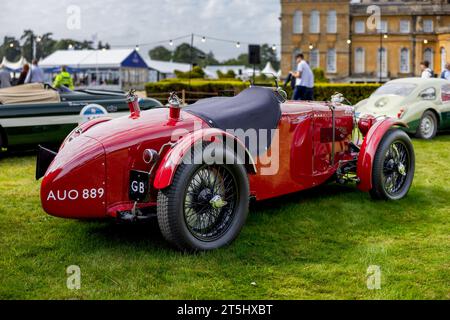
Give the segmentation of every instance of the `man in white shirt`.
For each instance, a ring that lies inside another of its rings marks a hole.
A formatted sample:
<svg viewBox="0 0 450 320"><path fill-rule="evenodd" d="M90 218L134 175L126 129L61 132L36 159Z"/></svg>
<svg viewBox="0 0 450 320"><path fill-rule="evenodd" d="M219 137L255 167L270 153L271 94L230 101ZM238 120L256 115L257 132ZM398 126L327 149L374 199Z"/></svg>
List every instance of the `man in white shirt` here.
<svg viewBox="0 0 450 320"><path fill-rule="evenodd" d="M44 76L43 72L39 66L38 67L38 63L36 59L35 58L32 62L32 65L29 71L25 80L25 83L43 83L44 81Z"/></svg>
<svg viewBox="0 0 450 320"><path fill-rule="evenodd" d="M11 79L10 72L2 65L0 65L0 88L6 88L11 86Z"/></svg>
<svg viewBox="0 0 450 320"><path fill-rule="evenodd" d="M441 78L446 80L450 81L450 63L448 63L445 65L445 69L444 69L441 74Z"/></svg>
<svg viewBox="0 0 450 320"><path fill-rule="evenodd" d="M429 67L430 64L429 61L422 61L420 65L422 73L421 74L421 78L425 79L432 78L433 76L433 72Z"/></svg>
<svg viewBox="0 0 450 320"><path fill-rule="evenodd" d="M304 59L303 54L298 54L296 57L297 66L297 70L290 73L296 78L296 84L293 96L293 100L306 100L310 101L313 100L314 75L311 69L308 64Z"/></svg>

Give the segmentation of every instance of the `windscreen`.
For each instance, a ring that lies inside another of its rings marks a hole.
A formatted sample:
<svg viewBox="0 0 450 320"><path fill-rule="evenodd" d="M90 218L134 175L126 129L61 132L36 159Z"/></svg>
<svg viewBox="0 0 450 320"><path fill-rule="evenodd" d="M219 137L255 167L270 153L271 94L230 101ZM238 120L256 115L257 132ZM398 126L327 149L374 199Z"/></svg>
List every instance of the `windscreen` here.
<svg viewBox="0 0 450 320"><path fill-rule="evenodd" d="M373 96L386 95L394 95L403 96L405 97L412 93L413 91L417 86L417 85L409 83L387 83L381 87L376 90L373 94Z"/></svg>

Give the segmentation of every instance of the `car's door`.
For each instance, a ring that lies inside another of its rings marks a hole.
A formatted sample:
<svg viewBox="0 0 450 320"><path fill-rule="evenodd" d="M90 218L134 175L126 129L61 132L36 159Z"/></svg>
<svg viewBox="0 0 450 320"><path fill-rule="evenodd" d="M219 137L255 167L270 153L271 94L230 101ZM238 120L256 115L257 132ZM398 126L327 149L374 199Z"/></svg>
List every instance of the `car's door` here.
<svg viewBox="0 0 450 320"><path fill-rule="evenodd" d="M440 109L442 120L442 122L440 126L442 129L446 128L450 128L450 82L449 84L445 84L441 86L441 96L442 104Z"/></svg>

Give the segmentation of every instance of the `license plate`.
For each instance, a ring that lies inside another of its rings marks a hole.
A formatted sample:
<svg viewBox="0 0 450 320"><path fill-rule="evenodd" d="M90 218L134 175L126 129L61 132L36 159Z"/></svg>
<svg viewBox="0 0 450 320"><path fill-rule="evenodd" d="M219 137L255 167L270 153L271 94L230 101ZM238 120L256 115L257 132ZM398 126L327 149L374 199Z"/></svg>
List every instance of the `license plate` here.
<svg viewBox="0 0 450 320"><path fill-rule="evenodd" d="M149 184L150 176L148 172L143 171L131 170L130 175L129 196L130 200L140 202L144 202L148 201L149 197Z"/></svg>

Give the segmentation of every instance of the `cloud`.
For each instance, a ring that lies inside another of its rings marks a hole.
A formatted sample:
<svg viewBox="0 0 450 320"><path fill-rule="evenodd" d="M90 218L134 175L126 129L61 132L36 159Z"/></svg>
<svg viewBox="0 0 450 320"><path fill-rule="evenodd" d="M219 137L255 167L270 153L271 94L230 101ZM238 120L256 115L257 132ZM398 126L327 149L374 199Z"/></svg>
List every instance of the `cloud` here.
<svg viewBox="0 0 450 320"><path fill-rule="evenodd" d="M281 10L279 0L135 0L131 1L115 0L104 0L100 1L86 0L44 0L40 1L26 0L3 0L0 15L0 37L7 35L20 36L24 29L31 28L38 33L53 32L55 38L91 39L93 34L98 34L98 39L108 42L113 45L128 45L133 46L139 43L147 43L174 38L183 35L192 33L244 42L265 43L280 43L280 23L278 19ZM236 56L240 53L246 51L245 45L238 50L233 44L210 41L206 43L195 43L205 51L212 50L218 58L222 59ZM70 30L66 28L67 15L66 8L71 5L79 6L81 10L81 30Z"/></svg>

